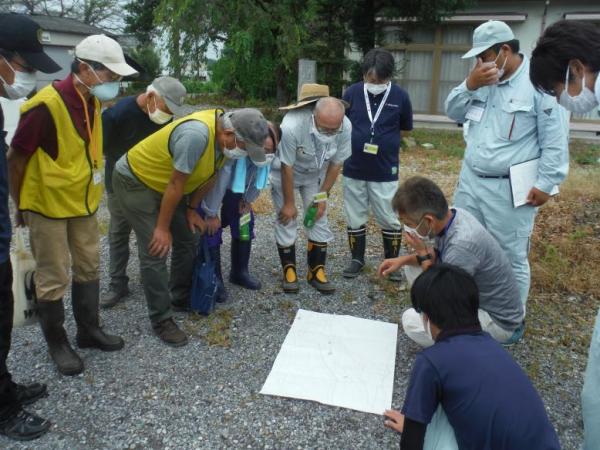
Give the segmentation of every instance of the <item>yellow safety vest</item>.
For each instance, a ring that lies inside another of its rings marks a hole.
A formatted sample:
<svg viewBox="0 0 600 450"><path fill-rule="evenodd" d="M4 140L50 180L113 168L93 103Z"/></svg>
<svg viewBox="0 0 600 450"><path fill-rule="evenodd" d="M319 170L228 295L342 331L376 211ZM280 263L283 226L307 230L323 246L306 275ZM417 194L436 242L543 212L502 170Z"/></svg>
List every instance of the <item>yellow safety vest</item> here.
<svg viewBox="0 0 600 450"><path fill-rule="evenodd" d="M20 194L19 209L25 211L32 211L53 219L61 219L93 215L98 208L103 191L100 174L103 165L101 107L100 102L95 98L94 120L89 143L85 142L78 132L60 94L51 84L38 91L36 95L21 106L21 115L42 104L46 105L55 124L58 154L55 161L40 147L31 157L27 164Z"/></svg>
<svg viewBox="0 0 600 450"><path fill-rule="evenodd" d="M127 158L129 166L134 175L147 187L160 193L164 193L174 170L172 155L169 150L169 137L177 125L190 120L196 120L205 124L209 130L209 137L207 146L184 185L184 194L189 194L208 181L224 163L224 157L217 158L215 149L216 123L218 115L222 110L211 109L192 113L167 125L138 143L127 152Z"/></svg>

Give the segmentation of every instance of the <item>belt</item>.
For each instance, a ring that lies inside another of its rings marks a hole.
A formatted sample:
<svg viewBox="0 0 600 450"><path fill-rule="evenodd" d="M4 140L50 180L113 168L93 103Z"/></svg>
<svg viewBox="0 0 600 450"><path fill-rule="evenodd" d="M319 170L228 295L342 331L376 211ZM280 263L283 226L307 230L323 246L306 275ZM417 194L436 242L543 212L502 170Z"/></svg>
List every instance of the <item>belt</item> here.
<svg viewBox="0 0 600 450"><path fill-rule="evenodd" d="M480 175L476 174L477 176L477 177L485 179L509 179L509 175L491 176L493 175Z"/></svg>

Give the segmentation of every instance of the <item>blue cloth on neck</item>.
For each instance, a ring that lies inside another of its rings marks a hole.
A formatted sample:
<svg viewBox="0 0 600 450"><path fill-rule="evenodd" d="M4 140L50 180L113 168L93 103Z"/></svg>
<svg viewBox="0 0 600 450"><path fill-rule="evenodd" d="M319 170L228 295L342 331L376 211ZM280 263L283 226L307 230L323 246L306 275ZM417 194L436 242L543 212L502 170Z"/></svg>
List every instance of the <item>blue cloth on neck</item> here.
<svg viewBox="0 0 600 450"><path fill-rule="evenodd" d="M270 165L266 165L257 169L256 182L255 184L256 188L260 190L264 189L267 185L268 178L270 171Z"/></svg>
<svg viewBox="0 0 600 450"><path fill-rule="evenodd" d="M246 176L247 168L246 162L246 158L240 158L242 159L237 159L235 163L234 176L232 187L232 192L237 193L241 193L241 194L245 193Z"/></svg>

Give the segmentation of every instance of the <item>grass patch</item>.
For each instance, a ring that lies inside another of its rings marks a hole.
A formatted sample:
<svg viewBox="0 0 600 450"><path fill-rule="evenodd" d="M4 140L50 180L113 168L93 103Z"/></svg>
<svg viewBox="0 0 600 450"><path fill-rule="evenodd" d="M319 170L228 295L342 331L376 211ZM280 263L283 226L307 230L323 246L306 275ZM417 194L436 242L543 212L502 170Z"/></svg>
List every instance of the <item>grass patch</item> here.
<svg viewBox="0 0 600 450"><path fill-rule="evenodd" d="M208 316L204 316L197 314L189 314L184 322L183 327L186 333L194 336L198 336L203 338L209 346L216 346L226 348L231 347L231 341L230 330L233 317L232 309L218 309Z"/></svg>
<svg viewBox="0 0 600 450"><path fill-rule="evenodd" d="M596 166L600 165L599 161L600 157L600 145L596 144L590 144L583 141L574 141L570 143L570 155L572 160L576 163L580 165L589 166Z"/></svg>

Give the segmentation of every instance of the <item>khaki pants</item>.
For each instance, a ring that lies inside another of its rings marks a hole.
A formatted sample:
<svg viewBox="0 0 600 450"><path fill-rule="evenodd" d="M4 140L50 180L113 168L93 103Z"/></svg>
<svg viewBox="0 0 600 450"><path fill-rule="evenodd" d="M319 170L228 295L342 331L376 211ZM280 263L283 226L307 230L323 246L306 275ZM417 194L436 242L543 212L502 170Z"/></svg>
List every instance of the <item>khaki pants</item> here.
<svg viewBox="0 0 600 450"><path fill-rule="evenodd" d="M60 300L64 295L69 284L69 273L71 268L73 275L73 281L81 283L97 280L99 276L99 231L95 215L68 219L50 219L36 213L27 211L23 214L25 222L30 231L30 243L33 256L36 262L36 269L34 277L37 298L45 300Z"/></svg>

